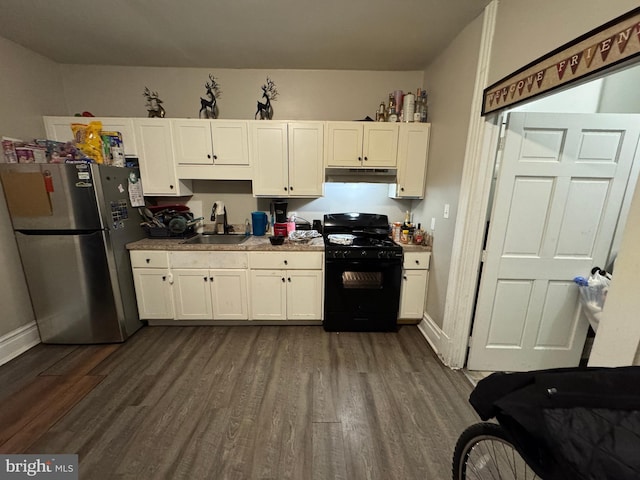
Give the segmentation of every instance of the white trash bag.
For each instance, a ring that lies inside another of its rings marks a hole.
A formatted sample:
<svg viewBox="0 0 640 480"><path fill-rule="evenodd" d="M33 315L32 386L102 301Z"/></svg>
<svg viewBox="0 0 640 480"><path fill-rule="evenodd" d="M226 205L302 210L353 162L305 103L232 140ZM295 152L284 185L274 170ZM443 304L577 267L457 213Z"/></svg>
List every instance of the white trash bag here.
<svg viewBox="0 0 640 480"><path fill-rule="evenodd" d="M587 278L578 276L573 279L579 288L580 298L583 310L594 331L597 331L601 315L612 278L610 274L598 267L592 268L591 275Z"/></svg>

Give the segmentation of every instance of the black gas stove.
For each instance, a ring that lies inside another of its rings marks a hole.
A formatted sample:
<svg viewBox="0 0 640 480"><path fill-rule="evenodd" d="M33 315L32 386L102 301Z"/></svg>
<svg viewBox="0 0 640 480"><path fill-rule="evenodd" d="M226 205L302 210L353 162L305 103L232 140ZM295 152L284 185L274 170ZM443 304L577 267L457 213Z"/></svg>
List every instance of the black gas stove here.
<svg viewBox="0 0 640 480"><path fill-rule="evenodd" d="M401 246L394 243L389 237L390 227L386 215L358 213L325 214L323 229L325 245L325 316L323 324L326 331L393 331L397 329L397 317L399 305L402 264L403 255Z"/></svg>

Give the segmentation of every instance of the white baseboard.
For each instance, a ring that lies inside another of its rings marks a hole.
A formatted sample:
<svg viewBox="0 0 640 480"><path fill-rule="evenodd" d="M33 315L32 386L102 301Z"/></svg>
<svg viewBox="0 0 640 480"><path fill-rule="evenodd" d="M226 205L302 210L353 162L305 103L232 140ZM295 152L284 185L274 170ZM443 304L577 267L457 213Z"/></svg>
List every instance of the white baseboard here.
<svg viewBox="0 0 640 480"><path fill-rule="evenodd" d="M447 347L449 338L445 333L425 311L423 316L423 320L418 324L418 328L440 360L446 365L444 361L443 362L444 351Z"/></svg>
<svg viewBox="0 0 640 480"><path fill-rule="evenodd" d="M4 364L41 342L36 323L34 322L18 328L0 337L0 365Z"/></svg>

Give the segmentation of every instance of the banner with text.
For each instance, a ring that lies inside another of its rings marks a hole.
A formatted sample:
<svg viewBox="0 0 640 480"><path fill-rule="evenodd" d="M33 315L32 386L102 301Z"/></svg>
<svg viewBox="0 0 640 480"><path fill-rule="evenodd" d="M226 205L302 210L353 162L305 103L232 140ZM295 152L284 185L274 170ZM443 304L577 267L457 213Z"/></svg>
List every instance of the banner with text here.
<svg viewBox="0 0 640 480"><path fill-rule="evenodd" d="M482 115L505 108L567 84L594 74L606 68L626 61L640 54L640 8L637 8L535 61L518 71L484 90Z"/></svg>

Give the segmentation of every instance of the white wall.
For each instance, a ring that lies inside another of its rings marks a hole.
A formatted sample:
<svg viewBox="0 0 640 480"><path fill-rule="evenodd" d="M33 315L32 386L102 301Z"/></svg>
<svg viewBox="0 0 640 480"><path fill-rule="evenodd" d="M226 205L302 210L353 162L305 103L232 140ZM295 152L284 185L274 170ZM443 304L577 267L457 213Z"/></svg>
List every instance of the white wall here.
<svg viewBox="0 0 640 480"><path fill-rule="evenodd" d="M2 67L0 78L0 90L3 94L0 104L0 135L28 139L44 136L44 128L41 115L66 112L62 95L62 83L57 64L14 43L0 37L0 63ZM0 317L0 337L18 328L34 321L33 314L15 240L5 202L0 201L0 283L0 303L2 310ZM0 185L0 198L4 197Z"/></svg>
<svg viewBox="0 0 640 480"><path fill-rule="evenodd" d="M637 0L534 0L500 0L490 65L488 86L503 78L540 57L605 23L637 7Z"/></svg>
<svg viewBox="0 0 640 480"><path fill-rule="evenodd" d="M640 66L636 66L606 77L603 81L603 92L600 100L599 111L602 113L636 113L640 112L640 88L637 87L640 85Z"/></svg>
<svg viewBox="0 0 640 480"><path fill-rule="evenodd" d="M434 243L430 269L426 312L437 325L442 327L456 218L473 91L473 86L478 59L479 46L482 30L482 14L465 28L447 48L425 71L425 83L429 96L429 116L432 123L425 199L414 204L416 222L421 222L425 228L430 229L431 218L435 218ZM443 213L445 204L450 204L450 216L445 220Z"/></svg>
<svg viewBox="0 0 640 480"><path fill-rule="evenodd" d="M579 86L573 87L565 91L552 94L548 96L513 108L512 111L529 112L535 112L582 113L596 113L598 110L604 82L604 79L598 79Z"/></svg>
<svg viewBox="0 0 640 480"><path fill-rule="evenodd" d="M44 126L42 122L42 115L67 114L62 87L62 81L59 66L50 60L12 42L0 37L0 63L2 70L0 77L0 90L3 94L0 104L0 135L21 138L27 140L44 137Z"/></svg>
<svg viewBox="0 0 640 480"><path fill-rule="evenodd" d="M275 82L279 95L272 105L274 109L274 119L285 120L358 120L369 116L375 120L375 113L381 101L387 102L389 93L397 89L415 91L422 83L423 75L422 71L398 72L304 70L255 70L184 68L91 66L65 65L63 69L64 85L68 100L67 108L70 113L89 111L97 116L147 116L143 94L145 86L158 93L163 102L167 118L197 118L200 107L200 98L206 94L204 86L210 73L216 77L223 93L218 101L221 119L254 119L258 99L264 101L260 87L265 83L267 75Z"/></svg>

